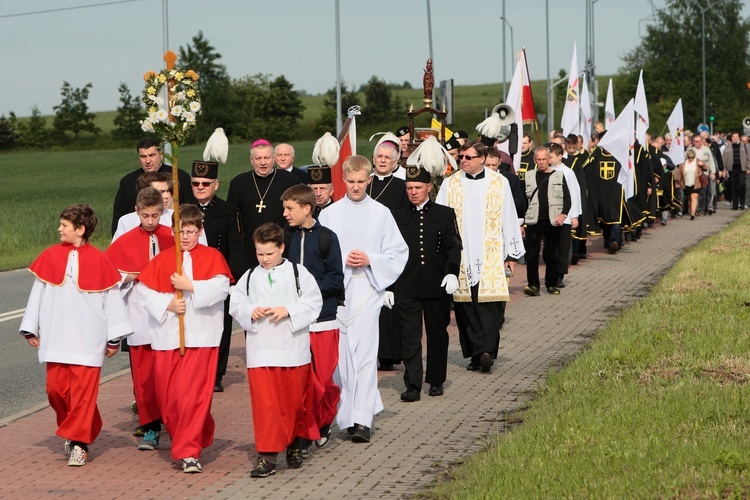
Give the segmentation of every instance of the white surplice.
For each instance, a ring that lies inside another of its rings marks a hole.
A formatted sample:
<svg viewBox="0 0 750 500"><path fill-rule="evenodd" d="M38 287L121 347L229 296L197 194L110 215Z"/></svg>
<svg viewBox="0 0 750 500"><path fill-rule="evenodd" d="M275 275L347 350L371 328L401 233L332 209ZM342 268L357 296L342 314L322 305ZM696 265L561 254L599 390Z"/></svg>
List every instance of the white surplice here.
<svg viewBox="0 0 750 500"><path fill-rule="evenodd" d="M406 265L409 250L389 209L367 196L361 202L353 202L346 196L321 212L319 222L334 231L338 237L344 264L349 253L355 249L366 253L371 264L363 268L344 266L345 305L338 308L337 316L340 323L338 379L341 387L341 396L336 422L341 429L360 424L371 428L374 415L384 409L377 385L377 357L379 337L378 320L386 288L396 281Z"/></svg>
<svg viewBox="0 0 750 500"><path fill-rule="evenodd" d="M183 291L183 297L186 302L186 311L184 315L185 347L214 347L219 346L223 329L224 302L229 292L229 278L224 275L217 275L207 280L194 280L191 253L183 250L182 265L183 272L193 283L194 291ZM179 349L179 315L166 310L175 293L163 293L151 289L139 282L135 288L136 297L149 315L147 328L150 333L152 349L165 351Z"/></svg>
<svg viewBox="0 0 750 500"><path fill-rule="evenodd" d="M66 268L66 278L60 287L35 279L21 324L20 329L34 334L41 339L38 354L40 363L53 362L98 367L102 366L107 342L130 334L132 329L118 286L102 292L83 292L78 287L78 251L74 250L69 253Z"/></svg>
<svg viewBox="0 0 750 500"><path fill-rule="evenodd" d="M315 278L301 265L297 266L301 293L298 295L292 263L286 260L279 265L270 269L266 269L260 266L246 272L232 289L229 312L246 332L246 356L247 368L268 367L292 367L305 365L311 363L309 325L316 321L322 307L322 297ZM274 325L267 316L256 321L251 318L254 309L258 307L277 307L284 306L290 314Z"/></svg>

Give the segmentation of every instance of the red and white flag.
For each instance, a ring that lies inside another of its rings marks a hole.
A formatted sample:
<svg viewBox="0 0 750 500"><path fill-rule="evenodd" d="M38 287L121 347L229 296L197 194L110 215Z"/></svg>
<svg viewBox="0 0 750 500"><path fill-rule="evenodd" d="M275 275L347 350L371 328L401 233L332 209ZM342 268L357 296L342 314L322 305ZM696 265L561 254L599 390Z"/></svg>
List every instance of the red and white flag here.
<svg viewBox="0 0 750 500"><path fill-rule="evenodd" d="M617 181L623 186L625 199L631 198L634 194L634 160L633 156L634 152L634 100L631 99L599 143L599 146L607 151L614 156L616 160L620 162L621 166Z"/></svg>
<svg viewBox="0 0 750 500"><path fill-rule="evenodd" d="M524 69L522 57L519 57L510 85L506 99L506 104L512 108L514 113L514 120L518 128L516 154L513 158L513 165L516 170L520 164L521 148L523 133L524 114L523 79L522 73ZM498 147L499 150L509 153L510 139L501 143Z"/></svg>
<svg viewBox="0 0 750 500"><path fill-rule="evenodd" d="M581 135L583 139L583 143L584 149L588 150L591 135L592 125L592 111L589 91L586 78L584 78L583 81L581 96Z"/></svg>
<svg viewBox="0 0 750 500"><path fill-rule="evenodd" d="M649 119L647 102L646 98L645 89L643 82L643 70L641 70L635 97L634 109L638 116L637 119L635 129L635 137L641 145L645 147L646 143L646 133L649 126Z"/></svg>
<svg viewBox="0 0 750 500"><path fill-rule="evenodd" d="M667 121L669 132L672 137L672 141L669 150L667 154L676 166L685 161L685 148L683 132L684 128L684 122L681 98L679 98L672 112Z"/></svg>
<svg viewBox="0 0 750 500"><path fill-rule="evenodd" d="M346 194L346 187L343 175L343 163L348 157L356 155L356 123L355 116L360 114L358 106L349 109L347 118L342 127L341 131L339 132L338 139L340 146L338 162L332 166L331 171L332 182L334 189L332 199L336 202Z"/></svg>
<svg viewBox="0 0 750 500"><path fill-rule="evenodd" d="M531 124L536 123L537 118L536 117L533 100L529 76L528 64L526 56L525 48L523 48L520 54L521 66L520 65L522 83L521 110L522 120L523 124ZM521 130L523 129L519 127L519 134L522 135Z"/></svg>
<svg viewBox="0 0 750 500"><path fill-rule="evenodd" d="M579 134L579 113L580 107L577 56L576 46L574 42L574 49L570 68L563 112L561 122L562 133L566 136L571 133L575 134Z"/></svg>
<svg viewBox="0 0 750 500"><path fill-rule="evenodd" d="M605 129L607 130L610 128L616 117L615 110L613 95L613 85L611 77L609 81L605 104Z"/></svg>

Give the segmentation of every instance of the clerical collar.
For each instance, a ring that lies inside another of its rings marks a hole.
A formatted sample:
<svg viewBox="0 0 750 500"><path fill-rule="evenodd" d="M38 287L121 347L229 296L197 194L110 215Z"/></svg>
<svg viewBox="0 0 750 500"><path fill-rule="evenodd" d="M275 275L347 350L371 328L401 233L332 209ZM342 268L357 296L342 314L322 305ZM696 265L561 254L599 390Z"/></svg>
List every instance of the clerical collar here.
<svg viewBox="0 0 750 500"><path fill-rule="evenodd" d="M260 178L261 179L266 179L274 175L277 169L274 166L268 174L264 176L259 174L254 170L252 170L252 174L256 177Z"/></svg>
<svg viewBox="0 0 750 500"><path fill-rule="evenodd" d="M392 173L388 174L389 175L382 176L376 173L374 175L378 180L383 181L387 179L393 175Z"/></svg>
<svg viewBox="0 0 750 500"><path fill-rule="evenodd" d="M478 173L473 175L468 173L465 173L467 179L473 180L477 180L484 179L485 177L485 170L484 168Z"/></svg>

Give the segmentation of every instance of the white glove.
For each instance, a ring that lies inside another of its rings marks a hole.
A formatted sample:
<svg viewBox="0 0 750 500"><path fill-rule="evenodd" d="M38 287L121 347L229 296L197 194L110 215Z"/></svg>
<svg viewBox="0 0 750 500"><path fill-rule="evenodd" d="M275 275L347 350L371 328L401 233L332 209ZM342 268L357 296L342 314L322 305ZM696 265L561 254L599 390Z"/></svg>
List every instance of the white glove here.
<svg viewBox="0 0 750 500"><path fill-rule="evenodd" d="M386 291L384 295L383 305L388 308L391 309L395 303L395 298L394 293L390 291Z"/></svg>
<svg viewBox="0 0 750 500"><path fill-rule="evenodd" d="M458 287L458 280L457 275L449 274L444 277L440 286L445 288L447 294L451 295L457 291Z"/></svg>

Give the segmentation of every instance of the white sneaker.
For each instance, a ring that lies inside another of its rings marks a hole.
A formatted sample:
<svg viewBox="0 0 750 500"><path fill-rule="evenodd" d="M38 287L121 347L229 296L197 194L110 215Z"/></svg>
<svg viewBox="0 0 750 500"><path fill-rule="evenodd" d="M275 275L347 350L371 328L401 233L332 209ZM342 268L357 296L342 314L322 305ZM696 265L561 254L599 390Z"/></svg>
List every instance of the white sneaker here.
<svg viewBox="0 0 750 500"><path fill-rule="evenodd" d="M182 458L182 468L184 473L202 473L202 467L198 460L198 459L192 457Z"/></svg>
<svg viewBox="0 0 750 500"><path fill-rule="evenodd" d="M64 450L66 455L69 455L71 451L71 441L67 439L65 439L64 444Z"/></svg>
<svg viewBox="0 0 750 500"><path fill-rule="evenodd" d="M70 457L68 462L68 466L79 467L85 465L87 457L87 451L82 448L78 445L72 447L70 454Z"/></svg>

